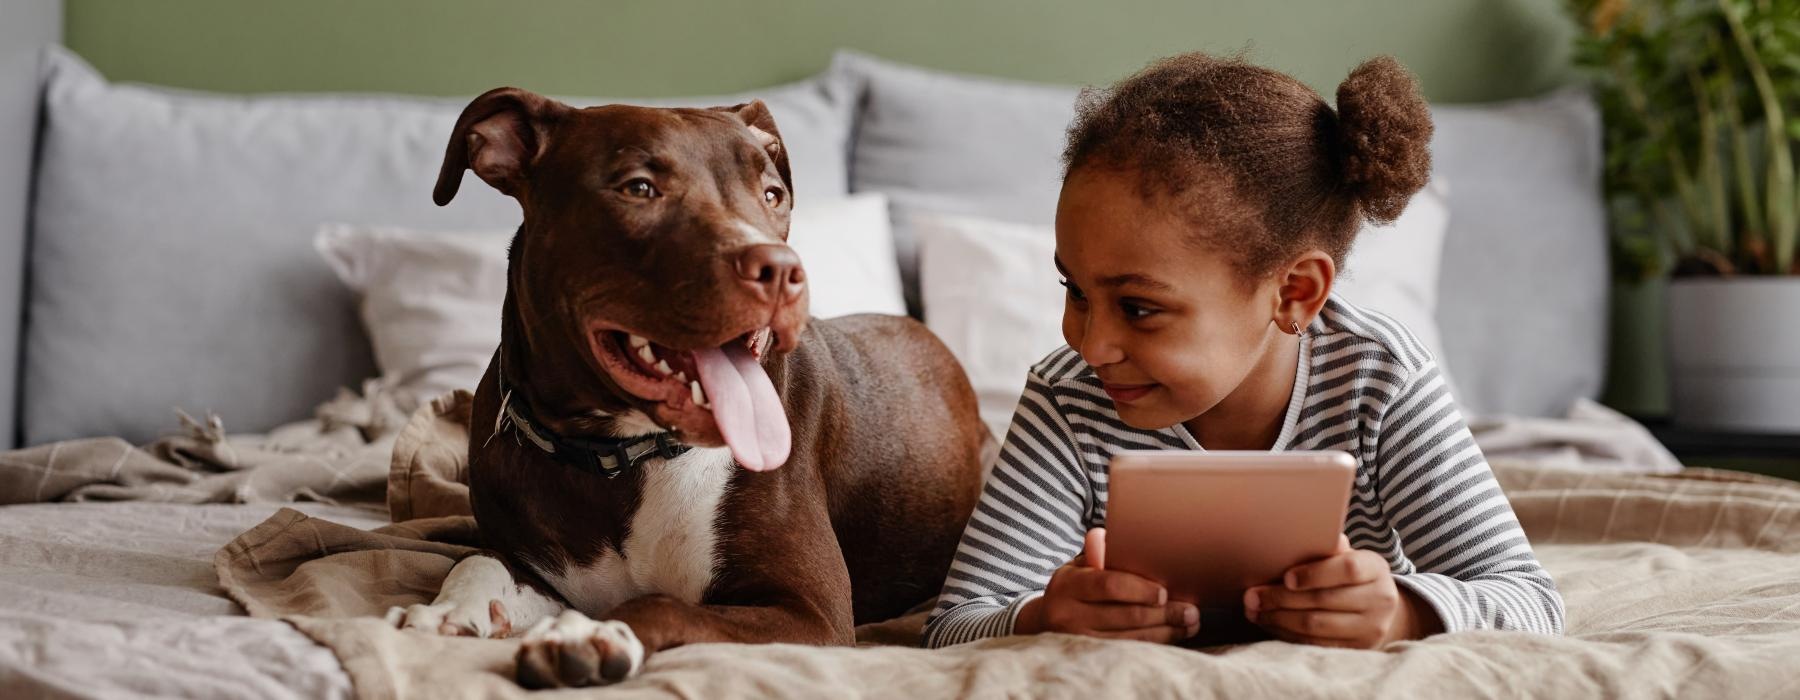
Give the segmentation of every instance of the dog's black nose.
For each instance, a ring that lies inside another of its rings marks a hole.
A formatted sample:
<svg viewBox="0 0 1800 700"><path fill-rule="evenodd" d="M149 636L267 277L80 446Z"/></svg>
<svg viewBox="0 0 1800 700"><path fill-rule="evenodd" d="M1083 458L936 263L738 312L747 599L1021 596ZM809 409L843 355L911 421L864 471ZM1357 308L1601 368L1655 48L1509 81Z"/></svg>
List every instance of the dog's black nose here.
<svg viewBox="0 0 1800 700"><path fill-rule="evenodd" d="M804 289L805 279L799 256L787 245L766 244L753 246L744 250L738 257L736 269L741 279L753 292L766 301L779 301L797 298Z"/></svg>

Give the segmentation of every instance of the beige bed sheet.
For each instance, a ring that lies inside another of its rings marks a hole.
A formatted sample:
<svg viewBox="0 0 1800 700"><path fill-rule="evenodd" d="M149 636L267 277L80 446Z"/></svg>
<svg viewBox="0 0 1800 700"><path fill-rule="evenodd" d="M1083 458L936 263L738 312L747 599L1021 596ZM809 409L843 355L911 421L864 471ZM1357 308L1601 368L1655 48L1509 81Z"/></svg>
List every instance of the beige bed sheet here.
<svg viewBox="0 0 1800 700"><path fill-rule="evenodd" d="M248 617L220 588L212 563L218 548L279 510L276 505L137 503L21 504L0 508L0 698L351 698L351 681L332 653L280 620ZM361 527L378 527L385 519L373 510L316 504L295 505L312 515Z"/></svg>
<svg viewBox="0 0 1800 700"><path fill-rule="evenodd" d="M859 648L819 648L789 645L694 645L655 655L638 678L605 690L609 697L798 697L851 695L906 698L965 696L1101 697L1122 696L1323 697L1793 697L1800 690L1800 484L1697 469L1675 476L1582 473L1500 462L1494 465L1543 561L1557 579L1570 611L1566 638L1495 632L1462 632L1370 651L1335 650L1270 642L1204 651L1058 635L997 639L932 652L898 645L917 639L918 616L862 630ZM472 539L458 441L467 416L467 395L440 399L421 411L397 438L389 495L391 509L411 519L370 533L289 510L279 513L220 551L215 560L222 587L256 617L282 617L336 652L361 697L516 697L524 694L511 680L515 641L436 637L390 629L377 617L390 605L427 601Z"/></svg>

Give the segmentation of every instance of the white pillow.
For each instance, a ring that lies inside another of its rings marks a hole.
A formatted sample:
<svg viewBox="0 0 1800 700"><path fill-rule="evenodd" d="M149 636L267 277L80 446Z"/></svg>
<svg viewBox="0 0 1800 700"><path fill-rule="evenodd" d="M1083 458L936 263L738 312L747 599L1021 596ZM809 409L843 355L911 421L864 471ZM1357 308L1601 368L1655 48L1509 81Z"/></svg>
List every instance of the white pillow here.
<svg viewBox="0 0 1800 700"><path fill-rule="evenodd" d="M317 234L314 245L340 279L360 296L360 315L373 348L376 364L383 375L418 397L431 397L456 388L471 389L478 383L498 343L501 310L506 290L506 250L512 234L500 232L429 233L401 228L328 224Z"/></svg>
<svg viewBox="0 0 1800 700"><path fill-rule="evenodd" d="M499 340L500 312L506 289L506 248L513 234L509 231L444 233L389 227L330 224L320 228L314 245L338 277L361 297L361 316L381 372L418 397L429 396L457 388L472 388L478 383ZM796 203L789 236L807 271L812 314L822 318L858 313L905 313L885 196L860 194L828 200Z"/></svg>
<svg viewBox="0 0 1800 700"><path fill-rule="evenodd" d="M861 313L907 314L901 283L887 198L881 193L860 193L812 204L805 199L796 200L788 242L801 258L810 289L810 308L813 316L825 318Z"/></svg>
<svg viewBox="0 0 1800 700"><path fill-rule="evenodd" d="M1054 264L1055 242L1052 227L967 217L936 214L916 217L914 231L918 245L921 301L925 323L959 359L977 395L981 419L997 439L1004 439L1030 367L1063 342L1061 330L1064 296Z"/></svg>
<svg viewBox="0 0 1800 700"><path fill-rule="evenodd" d="M1052 262L1056 247L1052 227L939 214L920 217L918 229L921 293L926 323L961 361L977 394L982 418L997 438L1004 437L1031 366L1062 343L1063 292ZM1434 318L1442 247L1449 216L1443 189L1434 185L1416 196L1394 224L1363 229L1334 290L1351 303L1387 313L1411 330L1442 364L1441 337Z"/></svg>
<svg viewBox="0 0 1800 700"><path fill-rule="evenodd" d="M1353 305L1386 313L1413 333L1436 360L1448 384L1450 379L1440 331L1436 319L1444 243L1449 222L1448 187L1441 177L1432 179L1425 189L1413 196L1405 210L1397 220L1386 226L1366 226L1359 232L1345 268L1334 284L1334 291Z"/></svg>

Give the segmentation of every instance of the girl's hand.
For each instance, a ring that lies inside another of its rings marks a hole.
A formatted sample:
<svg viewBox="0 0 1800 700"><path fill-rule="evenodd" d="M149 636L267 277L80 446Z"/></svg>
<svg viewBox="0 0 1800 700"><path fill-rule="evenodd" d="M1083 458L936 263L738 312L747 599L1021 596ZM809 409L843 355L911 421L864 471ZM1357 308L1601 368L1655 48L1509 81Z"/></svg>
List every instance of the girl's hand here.
<svg viewBox="0 0 1800 700"><path fill-rule="evenodd" d="M1154 582L1133 574L1104 570L1104 528L1088 531L1085 550L1070 563L1055 571L1042 596L1025 604L1015 622L1015 633L1061 632L1099 637L1169 643L1185 639L1197 633L1199 625L1198 609L1189 603L1169 603L1166 589Z"/></svg>
<svg viewBox="0 0 1800 700"><path fill-rule="evenodd" d="M1372 551L1351 549L1346 537L1340 535L1337 551L1328 558L1294 567L1285 573L1283 584L1253 587L1245 593L1246 617L1284 641L1336 647L1373 648L1398 640L1417 639L1442 630L1434 609L1411 593L1397 588L1386 558Z"/></svg>

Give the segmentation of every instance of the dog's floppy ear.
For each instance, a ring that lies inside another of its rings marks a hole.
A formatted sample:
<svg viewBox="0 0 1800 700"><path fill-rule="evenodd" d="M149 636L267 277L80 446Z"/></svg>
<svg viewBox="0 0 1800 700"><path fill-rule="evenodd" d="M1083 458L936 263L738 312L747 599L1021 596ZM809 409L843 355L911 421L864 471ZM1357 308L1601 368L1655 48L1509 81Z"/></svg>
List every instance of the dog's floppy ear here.
<svg viewBox="0 0 1800 700"><path fill-rule="evenodd" d="M758 99L751 102L728 107L717 107L713 109L734 114L745 124L762 144L775 164L778 172L791 197L794 190L787 150L776 126L774 118L764 103Z"/></svg>
<svg viewBox="0 0 1800 700"><path fill-rule="evenodd" d="M565 105L520 88L503 87L491 90L475 98L462 112L452 132L433 193L434 201L441 206L448 204L458 191L464 169L472 169L483 180L498 190L515 198L520 196L531 164L543 151L549 127L570 109Z"/></svg>

